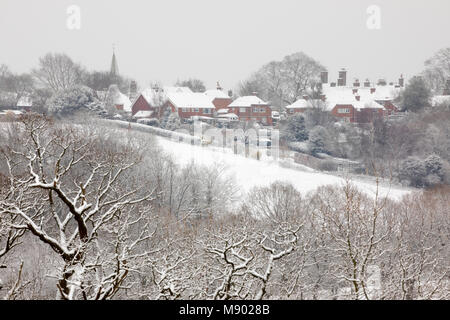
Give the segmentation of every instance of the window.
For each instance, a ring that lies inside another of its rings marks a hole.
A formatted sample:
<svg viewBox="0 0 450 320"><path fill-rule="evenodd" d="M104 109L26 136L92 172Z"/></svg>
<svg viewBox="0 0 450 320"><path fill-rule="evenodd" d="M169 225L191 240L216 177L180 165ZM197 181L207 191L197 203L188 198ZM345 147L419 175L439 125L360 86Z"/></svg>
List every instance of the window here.
<svg viewBox="0 0 450 320"><path fill-rule="evenodd" d="M212 110L205 108L203 110L204 115L205 114L210 114L211 112L210 111Z"/></svg>
<svg viewBox="0 0 450 320"><path fill-rule="evenodd" d="M350 113L350 109L348 108L340 108L336 111L340 114L348 114Z"/></svg>
<svg viewBox="0 0 450 320"><path fill-rule="evenodd" d="M199 112L199 108L194 108L194 112Z"/></svg>
<svg viewBox="0 0 450 320"><path fill-rule="evenodd" d="M246 112L246 108L239 108L239 112L241 113L245 113Z"/></svg>
<svg viewBox="0 0 450 320"><path fill-rule="evenodd" d="M254 107L253 110L254 113L265 113L266 110L264 108L260 108Z"/></svg>

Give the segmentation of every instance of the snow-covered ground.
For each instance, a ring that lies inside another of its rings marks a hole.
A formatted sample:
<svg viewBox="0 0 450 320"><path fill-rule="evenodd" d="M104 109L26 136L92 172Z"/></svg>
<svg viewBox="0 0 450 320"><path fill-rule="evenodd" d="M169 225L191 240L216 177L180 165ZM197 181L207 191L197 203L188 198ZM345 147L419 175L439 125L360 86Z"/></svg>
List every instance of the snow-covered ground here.
<svg viewBox="0 0 450 320"><path fill-rule="evenodd" d="M226 165L228 171L230 175L234 175L239 186L243 192L245 192L256 186L266 186L276 181L289 182L294 185L297 190L304 194L325 185L341 185L346 182L343 178L329 174L315 171L310 168L302 166L297 166L297 168L286 168L281 161L277 161L269 157L265 157L259 161L255 159L247 158L242 155L234 155L230 149L225 149L214 147L192 145L184 143L180 143L158 136L157 140L162 148L168 153L173 155L179 165L186 165L192 162L202 165L212 165L217 164ZM411 192L411 189L390 186L385 181L379 188L379 195L383 197L387 195L391 199L399 200L403 196ZM362 191L369 195L374 195L376 191L376 185L373 183L352 179L352 183Z"/></svg>

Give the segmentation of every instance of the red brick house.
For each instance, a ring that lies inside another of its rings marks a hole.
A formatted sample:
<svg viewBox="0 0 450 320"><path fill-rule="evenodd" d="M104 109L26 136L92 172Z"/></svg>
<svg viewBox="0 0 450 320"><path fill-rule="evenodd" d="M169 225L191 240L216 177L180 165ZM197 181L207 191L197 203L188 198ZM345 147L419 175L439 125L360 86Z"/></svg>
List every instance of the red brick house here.
<svg viewBox="0 0 450 320"><path fill-rule="evenodd" d="M341 120L346 122L357 123L368 123L372 121L377 117L382 117L386 115L386 111L383 106L374 101L370 101L362 102L357 100L352 102L328 102L328 107L332 115Z"/></svg>
<svg viewBox="0 0 450 320"><path fill-rule="evenodd" d="M132 116L134 116L140 111L151 111L152 117L155 118L161 118L167 106L168 94L173 93L193 93L190 89L186 87L164 87L162 88L154 87L152 88L148 88L142 91L136 98L133 102L130 107Z"/></svg>
<svg viewBox="0 0 450 320"><path fill-rule="evenodd" d="M173 113L177 113L181 119L195 119L196 116L199 119L208 120L213 120L215 114L216 108L209 97L203 93L185 92L174 92L168 94L167 105Z"/></svg>
<svg viewBox="0 0 450 320"><path fill-rule="evenodd" d="M221 88L217 88L219 89L205 91L204 94L212 99L212 102L216 109L216 110L225 109L231 104L232 100Z"/></svg>
<svg viewBox="0 0 450 320"><path fill-rule="evenodd" d="M296 101L292 104L285 107L286 108L286 112L289 116L290 115L297 113L302 113L309 109L314 108L323 108L325 107L325 103L323 100L319 99L311 99L310 100L308 96L302 96L304 97Z"/></svg>
<svg viewBox="0 0 450 320"><path fill-rule="evenodd" d="M162 89L154 88L147 88L139 94L133 102L131 106L131 113L133 117L140 111L151 112L153 118L159 118L162 116L164 109L164 104L166 100L165 94Z"/></svg>
<svg viewBox="0 0 450 320"><path fill-rule="evenodd" d="M238 98L234 101L228 106L229 113L233 113L237 115L241 121L248 121L252 120L265 125L272 125L272 111L268 103L265 102L256 96L244 96Z"/></svg>

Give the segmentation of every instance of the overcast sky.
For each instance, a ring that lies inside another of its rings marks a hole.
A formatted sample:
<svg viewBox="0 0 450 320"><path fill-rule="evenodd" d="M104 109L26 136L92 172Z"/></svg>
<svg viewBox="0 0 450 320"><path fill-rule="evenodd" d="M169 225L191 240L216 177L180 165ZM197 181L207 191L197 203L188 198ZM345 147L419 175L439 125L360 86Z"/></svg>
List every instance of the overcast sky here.
<svg viewBox="0 0 450 320"><path fill-rule="evenodd" d="M26 72L37 65L38 57L48 52L64 52L90 69L109 70L113 43L115 43L120 73L137 79L142 87L157 79L168 86L178 79L193 77L203 79L210 88L219 80L224 88L233 88L261 66L272 60L281 60L284 56L301 50L316 59L330 70L330 79L337 79L337 70L345 66L349 71L348 78L369 78L373 81L381 77L394 82L402 72L407 77L422 71L424 61L441 48L450 46L450 0L316 0L312 1L286 0L154 0L147 1L133 0L112 1L108 0L0 0L0 63L6 63L14 72ZM77 30L68 30L66 8L71 5L78 5L81 11L81 28ZM380 30L370 30L366 23L369 16L366 11L370 5L378 5L381 10Z"/></svg>

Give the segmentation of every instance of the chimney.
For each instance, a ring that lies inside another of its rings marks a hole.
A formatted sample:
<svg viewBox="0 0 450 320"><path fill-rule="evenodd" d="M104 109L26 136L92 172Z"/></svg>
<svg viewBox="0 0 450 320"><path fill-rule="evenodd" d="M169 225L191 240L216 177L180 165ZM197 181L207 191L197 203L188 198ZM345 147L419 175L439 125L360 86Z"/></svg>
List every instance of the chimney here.
<svg viewBox="0 0 450 320"><path fill-rule="evenodd" d="M399 79L399 83L398 81L400 87L404 87L404 79L402 74Z"/></svg>
<svg viewBox="0 0 450 320"><path fill-rule="evenodd" d="M381 86L385 86L386 84L386 80L384 79L379 79L377 83L377 85Z"/></svg>
<svg viewBox="0 0 450 320"><path fill-rule="evenodd" d="M370 92L371 94L375 93L376 89L377 88L373 87L371 89L370 87Z"/></svg>
<svg viewBox="0 0 450 320"><path fill-rule="evenodd" d="M322 71L320 75L322 85L323 84L329 83L328 82L328 72L326 71Z"/></svg>
<svg viewBox="0 0 450 320"><path fill-rule="evenodd" d="M371 85L369 80L367 78L364 83L364 87L370 87L370 85Z"/></svg>
<svg viewBox="0 0 450 320"><path fill-rule="evenodd" d="M216 89L218 90L222 90L222 88L217 80Z"/></svg>
<svg viewBox="0 0 450 320"><path fill-rule="evenodd" d="M346 80L347 70L346 72L345 68L342 68L339 72L339 79L343 79L342 80L343 85L341 86L346 86Z"/></svg>
<svg viewBox="0 0 450 320"><path fill-rule="evenodd" d="M357 101L360 101L360 95L356 95L355 97Z"/></svg>
<svg viewBox="0 0 450 320"><path fill-rule="evenodd" d="M360 84L359 79L355 79L354 83L353 84L354 87L360 87Z"/></svg>
<svg viewBox="0 0 450 320"><path fill-rule="evenodd" d="M336 83L335 82L331 82L330 85L332 87L336 87Z"/></svg>
<svg viewBox="0 0 450 320"><path fill-rule="evenodd" d="M353 94L355 94L359 91L358 90L357 88L353 88L352 91Z"/></svg>
<svg viewBox="0 0 450 320"><path fill-rule="evenodd" d="M132 80L130 83L129 90L129 96L130 100L134 100L134 99L137 95L137 85L136 81Z"/></svg>
<svg viewBox="0 0 450 320"><path fill-rule="evenodd" d="M301 97L305 100L308 100L309 98L309 96L308 95L304 95Z"/></svg>

